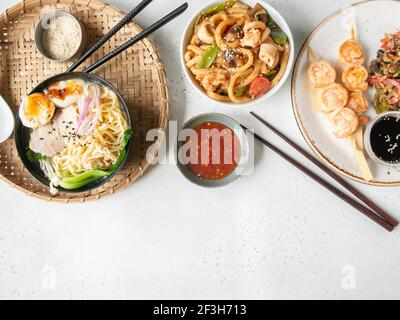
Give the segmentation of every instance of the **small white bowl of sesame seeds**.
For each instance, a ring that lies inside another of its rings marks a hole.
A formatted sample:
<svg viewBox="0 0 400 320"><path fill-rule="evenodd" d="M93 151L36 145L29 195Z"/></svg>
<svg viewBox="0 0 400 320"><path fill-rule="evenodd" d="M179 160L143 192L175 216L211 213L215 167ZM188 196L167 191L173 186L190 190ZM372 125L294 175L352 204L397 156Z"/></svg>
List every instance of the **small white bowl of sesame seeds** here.
<svg viewBox="0 0 400 320"><path fill-rule="evenodd" d="M74 59L80 54L81 54L86 44L86 33L83 24L73 15L67 12L59 10L53 10L44 14L36 28L35 37L36 46L39 52L45 57L53 61L60 62L65 62Z"/></svg>

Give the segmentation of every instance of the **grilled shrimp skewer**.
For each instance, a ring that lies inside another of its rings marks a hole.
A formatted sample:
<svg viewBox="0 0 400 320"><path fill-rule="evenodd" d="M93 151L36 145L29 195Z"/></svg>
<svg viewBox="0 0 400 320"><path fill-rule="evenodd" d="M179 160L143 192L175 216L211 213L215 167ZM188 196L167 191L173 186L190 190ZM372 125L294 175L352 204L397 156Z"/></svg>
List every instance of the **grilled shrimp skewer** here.
<svg viewBox="0 0 400 320"><path fill-rule="evenodd" d="M352 30L352 34L351 39L348 40L343 43L340 47L339 52L339 56L341 60L345 63L350 64L363 65L365 61L365 58L364 51L361 45L356 39L356 34L355 25L353 21Z"/></svg>
<svg viewBox="0 0 400 320"><path fill-rule="evenodd" d="M341 60L345 63L349 65L342 75L342 81L346 88L350 91L365 91L368 89L368 85L367 81L368 77L368 72L364 66L365 58L363 49L360 43L356 41L356 32L354 22L353 22L351 39L347 40L340 46L339 51L339 55Z"/></svg>
<svg viewBox="0 0 400 320"><path fill-rule="evenodd" d="M368 72L365 68L365 67L354 64L350 66L343 72L342 77L342 81L346 88L350 91L355 91L353 92L361 91L365 91L368 89L368 85L367 81L368 77Z"/></svg>
<svg viewBox="0 0 400 320"><path fill-rule="evenodd" d="M339 50L340 59L344 62L348 64L350 64L363 65L365 61L365 58L363 50L360 44L356 40L352 39L345 41L341 46Z"/></svg>
<svg viewBox="0 0 400 320"><path fill-rule="evenodd" d="M359 122L358 117L354 111L350 109L345 107L340 109L336 112L331 115L331 120L333 128L333 132L337 138L345 138L350 136L358 130Z"/></svg>
<svg viewBox="0 0 400 320"><path fill-rule="evenodd" d="M331 113L344 107L345 107L348 101L348 93L346 89L342 85L334 83L329 86L322 92L321 99L321 104L320 108L322 112L327 113Z"/></svg>
<svg viewBox="0 0 400 320"><path fill-rule="evenodd" d="M350 93L348 101L346 106L354 111L358 114L365 113L368 109L368 103L367 99L363 96L363 94L359 92L352 92L354 93Z"/></svg>
<svg viewBox="0 0 400 320"><path fill-rule="evenodd" d="M324 88L335 82L337 74L335 70L330 63L324 60L318 60L312 49L309 46L308 50L309 56L312 62L308 70L308 74L315 88Z"/></svg>
<svg viewBox="0 0 400 320"><path fill-rule="evenodd" d="M339 56L341 60L348 65L342 76L342 81L344 85L350 92L348 101L346 106L331 119L334 127L334 132L337 137L349 137L355 158L366 181L372 181L373 177L364 153L363 136L363 131L362 126L369 122L369 117L362 114L368 110L368 102L361 92L368 90L368 72L363 65L365 62L365 57L363 49L360 43L356 39L356 34L354 24L352 30L352 37L341 45L339 49Z"/></svg>

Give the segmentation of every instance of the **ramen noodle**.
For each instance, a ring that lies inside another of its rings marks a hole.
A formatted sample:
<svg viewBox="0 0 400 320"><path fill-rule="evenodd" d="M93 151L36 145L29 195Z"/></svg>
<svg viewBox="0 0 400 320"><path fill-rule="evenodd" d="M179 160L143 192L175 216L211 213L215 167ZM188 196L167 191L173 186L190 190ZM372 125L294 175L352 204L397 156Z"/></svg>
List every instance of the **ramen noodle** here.
<svg viewBox="0 0 400 320"><path fill-rule="evenodd" d="M73 135L67 138L67 142L65 147L61 153L52 158L52 163L58 175L64 172L68 172L73 175L77 175L86 171L100 168L104 170L110 168L113 163L115 163L119 155L122 145L123 136L128 127L127 120L121 109L118 98L115 93L102 86L99 110L98 119L92 130L86 135ZM74 108L78 118L79 114L77 105Z"/></svg>

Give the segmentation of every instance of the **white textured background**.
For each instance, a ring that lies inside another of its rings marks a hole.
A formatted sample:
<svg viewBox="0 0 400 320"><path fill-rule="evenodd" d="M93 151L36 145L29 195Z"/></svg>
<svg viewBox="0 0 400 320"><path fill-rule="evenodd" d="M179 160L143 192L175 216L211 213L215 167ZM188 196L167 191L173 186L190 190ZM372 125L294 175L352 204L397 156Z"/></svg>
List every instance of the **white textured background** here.
<svg viewBox="0 0 400 320"><path fill-rule="evenodd" d="M157 166L130 188L102 201L69 206L47 203L32 199L0 182L0 298L90 298L181 299L204 298L216 299L321 298L394 298L400 295L400 264L399 231L390 234L381 229L270 152L259 147L257 151L257 165L253 175L242 179L227 188L216 190L201 189L188 183L173 165ZM157 33L153 38L159 47L167 70L172 99L172 118L181 122L199 113L218 110L217 106L198 96L183 80L183 74L178 63L180 35L185 23L203 0L189 0L190 8L186 14ZM326 16L352 1L346 0L273 0L269 2L283 14L293 31L297 47L301 45L309 32ZM304 144L291 111L289 82L281 91L257 111L298 141ZM400 219L400 204L399 189L384 189L358 186L363 191ZM144 27L174 8L184 0L156 0L137 18ZM342 282L348 271L355 270L356 281L354 290L343 289ZM140 0L109 0L111 4L127 12ZM245 112L230 113L245 124L261 129ZM11 0L0 0L0 12L17 1ZM271 140L288 149L283 143L270 136Z"/></svg>

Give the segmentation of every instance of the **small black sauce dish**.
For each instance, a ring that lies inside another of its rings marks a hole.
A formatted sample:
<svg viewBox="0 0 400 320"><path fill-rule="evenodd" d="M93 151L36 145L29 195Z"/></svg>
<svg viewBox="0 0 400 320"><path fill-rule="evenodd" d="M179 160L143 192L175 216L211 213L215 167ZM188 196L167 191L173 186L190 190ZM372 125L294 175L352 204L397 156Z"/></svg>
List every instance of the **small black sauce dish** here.
<svg viewBox="0 0 400 320"><path fill-rule="evenodd" d="M373 160L386 165L400 165L400 112L394 111L392 112L387 112L380 115L372 121L370 122L365 131L364 140L365 149L370 157Z"/></svg>

